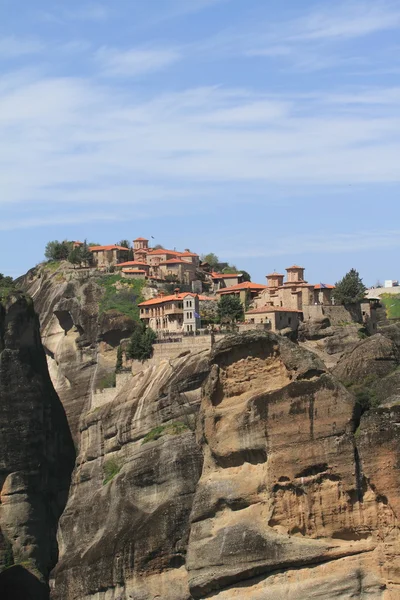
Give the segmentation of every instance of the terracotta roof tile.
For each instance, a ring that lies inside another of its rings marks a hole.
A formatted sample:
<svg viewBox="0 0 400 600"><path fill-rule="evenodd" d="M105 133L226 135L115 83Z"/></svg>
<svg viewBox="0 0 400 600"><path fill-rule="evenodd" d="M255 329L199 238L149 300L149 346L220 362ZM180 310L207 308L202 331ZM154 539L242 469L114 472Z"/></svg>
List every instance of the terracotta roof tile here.
<svg viewBox="0 0 400 600"><path fill-rule="evenodd" d="M101 251L114 250L119 250L128 252L129 250L128 248L116 245L108 245L104 246L95 246L89 247L89 250L93 252Z"/></svg>
<svg viewBox="0 0 400 600"><path fill-rule="evenodd" d="M148 239L141 237L139 237L134 240L132 241L149 241Z"/></svg>
<svg viewBox="0 0 400 600"><path fill-rule="evenodd" d="M314 286L314 289L335 289L335 287L334 285L326 284L318 284Z"/></svg>
<svg viewBox="0 0 400 600"><path fill-rule="evenodd" d="M244 282L230 287L219 290L215 293L220 294L227 294L237 291L245 290L247 289L253 291L258 291L262 290L267 289L267 286L260 284L249 282Z"/></svg>
<svg viewBox="0 0 400 600"><path fill-rule="evenodd" d="M146 263L142 261L125 261L127 262L122 262L115 265L117 267L121 267L140 266L145 266L149 268L151 267Z"/></svg>

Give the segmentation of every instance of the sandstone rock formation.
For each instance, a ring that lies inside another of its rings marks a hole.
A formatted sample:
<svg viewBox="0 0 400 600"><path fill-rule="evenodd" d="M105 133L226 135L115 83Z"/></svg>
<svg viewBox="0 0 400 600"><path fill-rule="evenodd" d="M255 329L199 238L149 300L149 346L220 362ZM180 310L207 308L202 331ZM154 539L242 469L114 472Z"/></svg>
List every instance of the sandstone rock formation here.
<svg viewBox="0 0 400 600"><path fill-rule="evenodd" d="M128 380L113 400L100 406L93 403L93 392L101 375L115 364L116 347L133 325L119 314L99 313L101 290L93 278L70 275L68 282L62 273L39 270L26 277L24 286L34 295L53 382L64 405L79 453L67 506L58 529L60 557L51 577L52 600L189 600L199 598L266 600L366 600L394 600L400 598L399 524L397 520L399 496L398 468L400 412L399 329L392 326L367 340L360 340L359 325L331 326L328 322L308 323L299 345L273 334L249 333L223 339L211 352L191 353L143 370ZM369 403L361 403L366 393Z"/></svg>
<svg viewBox="0 0 400 600"><path fill-rule="evenodd" d="M74 464L75 453L64 411L51 382L48 372L45 355L40 340L39 323L31 300L16 292L0 308L0 598L4 600L29 599L35 600L48 597L47 579L58 558L58 549L56 539L58 519L66 503L71 474Z"/></svg>
<svg viewBox="0 0 400 600"><path fill-rule="evenodd" d="M385 416L389 454L379 437L379 412L368 412L360 419L354 395L332 376L316 356L275 335L251 333L227 338L216 346L209 360L206 354L189 355L144 371L127 384L114 401L86 415L81 424L81 452L68 505L61 522L59 537L62 556L54 572L53 598L57 600L154 600L188 600L192 598L307 599L355 598L394 599L399 590L398 568L397 478L390 475L398 457L397 425L391 420L397 409ZM112 478L107 481L107 466L113 464Z"/></svg>
<svg viewBox="0 0 400 600"><path fill-rule="evenodd" d="M42 339L49 365L49 370L56 390L64 406L75 444L79 445L79 422L84 412L89 409L91 398L103 376L114 370L116 358L116 349L122 339L128 337L133 330L135 324L127 316L114 312L101 313L100 304L104 291L98 284L95 276L77 271L66 270L62 263L55 271L49 266L44 265L32 270L20 281L20 285L34 300L36 310L40 318Z"/></svg>

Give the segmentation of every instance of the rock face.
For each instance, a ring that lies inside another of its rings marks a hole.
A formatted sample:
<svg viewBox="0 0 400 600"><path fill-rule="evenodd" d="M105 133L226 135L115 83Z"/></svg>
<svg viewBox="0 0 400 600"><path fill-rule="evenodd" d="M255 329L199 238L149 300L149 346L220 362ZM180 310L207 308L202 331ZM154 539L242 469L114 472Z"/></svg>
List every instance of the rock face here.
<svg viewBox="0 0 400 600"><path fill-rule="evenodd" d="M114 401L85 415L81 422L81 449L68 504L59 526L60 560L53 574L53 600L186 600L200 598L267 600L294 598L300 600L395 599L400 591L397 509L399 485L397 467L399 458L398 429L400 414L394 406L359 415L355 398L325 367L317 357L284 338L264 333L250 333L226 338L215 346L212 353L191 354L143 371L128 382ZM385 428L385 437L379 436L381 422Z"/></svg>
<svg viewBox="0 0 400 600"><path fill-rule="evenodd" d="M47 579L58 558L56 536L58 520L66 503L75 457L75 452L64 411L50 379L40 337L38 320L31 300L17 293L0 306L0 572L0 592L2 600L24 598L40 599L48 597Z"/></svg>
<svg viewBox="0 0 400 600"><path fill-rule="evenodd" d="M199 407L201 386L209 371L207 356L205 352L176 359L142 372L129 382L114 401L86 415L81 424L81 450L68 504L60 525L60 561L54 572L54 589L52 598L59 600L91 598L153 598L174 599L190 597L185 566L193 498L202 467L203 457L194 432L196 415Z"/></svg>
<svg viewBox="0 0 400 600"><path fill-rule="evenodd" d="M58 528L59 559L50 579L52 600L190 600L202 598L265 600L396 600L400 597L399 527L400 327L388 326L379 334L363 341L359 325L308 322L299 333L300 345L269 333L250 333L225 338L209 352L189 353L142 370L117 392L93 404L93 393L100 378L114 367L118 343L132 330L132 322L119 314L99 311L102 291L93 277L42 268L25 276L24 287L34 296L52 380L64 406L78 452L68 502ZM0 555L7 556L7 538L0 537Z"/></svg>
<svg viewBox="0 0 400 600"><path fill-rule="evenodd" d="M104 290L97 282L97 278L89 273L75 272L62 264L53 270L50 265L45 265L32 270L20 281L20 285L34 300L36 310L40 318L42 340L46 352L50 374L56 390L64 406L75 444L79 446L79 423L85 411L89 410L91 397L104 375L114 370L116 358L116 349L122 339L129 336L135 325L129 317L113 312L101 313L100 305Z"/></svg>

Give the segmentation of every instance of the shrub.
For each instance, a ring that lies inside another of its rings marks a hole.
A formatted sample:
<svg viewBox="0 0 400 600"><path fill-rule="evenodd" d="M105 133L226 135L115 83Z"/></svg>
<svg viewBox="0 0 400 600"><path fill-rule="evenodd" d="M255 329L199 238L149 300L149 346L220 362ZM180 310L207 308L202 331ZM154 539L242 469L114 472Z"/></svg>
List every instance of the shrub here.
<svg viewBox="0 0 400 600"><path fill-rule="evenodd" d="M99 314L113 310L125 315L140 323L140 311L137 305L145 299L142 296L142 291L146 284L145 281L136 279L128 281L117 274L100 277L97 280L97 284L104 288L104 292L101 300L99 304Z"/></svg>
<svg viewBox="0 0 400 600"><path fill-rule="evenodd" d="M190 429L188 426L181 422L174 422L174 423L158 426L154 428L149 432L147 433L142 442L142 444L157 440L164 435L168 434L171 435L178 435Z"/></svg>
<svg viewBox="0 0 400 600"><path fill-rule="evenodd" d="M98 389L102 390L108 388L112 388L116 387L116 374L117 373L114 372L104 375L98 384Z"/></svg>
<svg viewBox="0 0 400 600"><path fill-rule="evenodd" d="M148 327L142 321L136 328L131 337L126 352L127 357L136 360L142 361L142 362L151 358L153 354L153 346L157 336L153 330Z"/></svg>
<svg viewBox="0 0 400 600"><path fill-rule="evenodd" d="M226 295L222 295L222 296L218 304L218 315L221 323L229 323L231 324L235 322L243 319L244 315L243 305L238 297L234 295Z"/></svg>
<svg viewBox="0 0 400 600"><path fill-rule="evenodd" d="M106 461L103 466L104 479L103 480L103 485L105 485L111 481L120 471L122 467L119 461L115 458L111 458Z"/></svg>

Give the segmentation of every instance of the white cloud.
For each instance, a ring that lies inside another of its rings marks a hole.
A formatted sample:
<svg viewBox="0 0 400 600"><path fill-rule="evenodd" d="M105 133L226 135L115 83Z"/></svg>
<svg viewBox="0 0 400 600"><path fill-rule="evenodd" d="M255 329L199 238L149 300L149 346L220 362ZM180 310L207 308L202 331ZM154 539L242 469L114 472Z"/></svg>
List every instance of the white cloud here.
<svg viewBox="0 0 400 600"><path fill-rule="evenodd" d="M119 77L127 77L141 75L145 73L156 71L167 67L180 60L181 56L177 50L167 48L163 49L133 49L125 51L121 51L104 47L98 51L96 57L102 68L105 75Z"/></svg>
<svg viewBox="0 0 400 600"><path fill-rule="evenodd" d="M347 2L337 2L329 4L329 8L318 10L304 18L293 22L290 26L293 31L289 37L295 41L305 41L335 39L348 39L365 36L381 31L400 28L400 8L398 3L375 1L369 1Z"/></svg>
<svg viewBox="0 0 400 600"><path fill-rule="evenodd" d="M11 36L0 38L0 60L5 59L17 58L22 56L40 53L44 48L42 43L33 39L21 39L14 36Z"/></svg>
<svg viewBox="0 0 400 600"><path fill-rule="evenodd" d="M218 255L224 258L228 256L235 259L265 258L283 256L289 256L312 253L325 254L350 253L364 251L396 248L400 247L400 230L391 229L383 231L356 231L349 233L322 232L311 235L300 235L282 236L274 240L274 245L253 245L247 242L247 248L238 252L238 245L230 249L217 249Z"/></svg>
<svg viewBox="0 0 400 600"><path fill-rule="evenodd" d="M112 222L123 221L124 217L111 212L107 213L96 213L82 213L74 215L66 214L58 214L54 216L31 217L8 219L3 219L0 223L0 231L9 231L21 229L28 229L40 227L46 227L52 225L67 225L82 224L85 220L93 222Z"/></svg>
<svg viewBox="0 0 400 600"><path fill-rule="evenodd" d="M80 212L93 203L135 206L135 213L151 212L151 207L157 206L157 214L165 214L181 205L185 197L192 200L188 205L194 211L216 201L215 185L235 185L245 182L250 194L255 188L261 197L256 202L269 203L268 186L291 185L297 190L306 186L331 186L399 182L398 157L400 153L400 108L396 100L398 89L362 90L365 98L391 98L390 113L386 103L364 102L362 113L354 113L355 90L348 90L346 94L265 95L247 90L208 88L191 89L183 92L157 95L146 101L113 85L99 85L77 78L40 79L26 82L17 77L0 90L0 183L2 204L22 203L32 208L43 203L74 203Z"/></svg>

